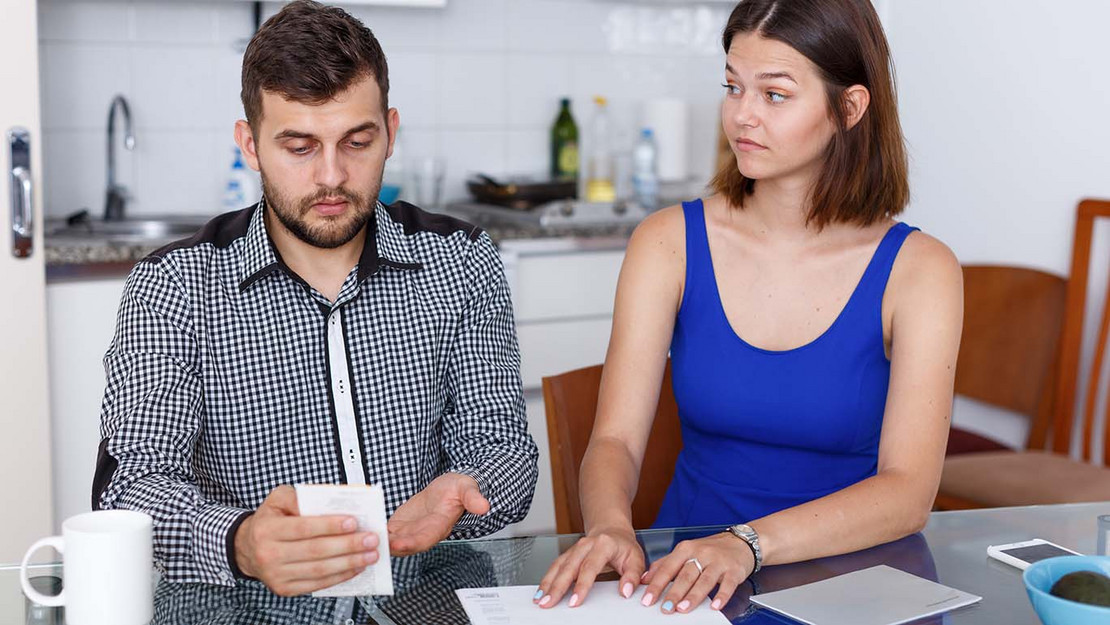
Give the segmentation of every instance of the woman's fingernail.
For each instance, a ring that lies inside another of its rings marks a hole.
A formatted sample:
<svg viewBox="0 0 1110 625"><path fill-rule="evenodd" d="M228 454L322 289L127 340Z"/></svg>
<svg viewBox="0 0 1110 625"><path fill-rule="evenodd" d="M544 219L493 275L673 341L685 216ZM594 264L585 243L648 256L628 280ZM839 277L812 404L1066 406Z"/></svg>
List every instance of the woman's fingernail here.
<svg viewBox="0 0 1110 625"><path fill-rule="evenodd" d="M622 595L626 598L630 598L632 594L633 590L633 586L631 582L626 582L622 588Z"/></svg>
<svg viewBox="0 0 1110 625"><path fill-rule="evenodd" d="M690 606L690 601L686 600L684 600L678 604L677 609L680 611L686 611Z"/></svg>
<svg viewBox="0 0 1110 625"><path fill-rule="evenodd" d="M645 571L641 576L641 581L645 580L647 578L649 571Z"/></svg>
<svg viewBox="0 0 1110 625"><path fill-rule="evenodd" d="M538 600L543 597L544 593L545 592L541 589L537 590L535 594L533 599L534 601Z"/></svg>
<svg viewBox="0 0 1110 625"><path fill-rule="evenodd" d="M721 600L717 599L713 601L711 605L711 609L715 610L719 610L721 607Z"/></svg>
<svg viewBox="0 0 1110 625"><path fill-rule="evenodd" d="M571 595L571 597L569 601L569 607L576 607L579 601L579 597L576 593Z"/></svg>
<svg viewBox="0 0 1110 625"><path fill-rule="evenodd" d="M663 611L669 612L673 610L674 606L672 601L668 600L662 604L662 607Z"/></svg>
<svg viewBox="0 0 1110 625"><path fill-rule="evenodd" d="M642 599L642 606L650 606L653 601L653 595L649 592L644 595Z"/></svg>
<svg viewBox="0 0 1110 625"><path fill-rule="evenodd" d="M539 603L540 606L546 606L551 601L551 597L552 596L548 595L544 597L543 598Z"/></svg>
<svg viewBox="0 0 1110 625"><path fill-rule="evenodd" d="M351 518L349 518L343 521L342 526L344 530L349 531L356 529L357 525L356 520Z"/></svg>

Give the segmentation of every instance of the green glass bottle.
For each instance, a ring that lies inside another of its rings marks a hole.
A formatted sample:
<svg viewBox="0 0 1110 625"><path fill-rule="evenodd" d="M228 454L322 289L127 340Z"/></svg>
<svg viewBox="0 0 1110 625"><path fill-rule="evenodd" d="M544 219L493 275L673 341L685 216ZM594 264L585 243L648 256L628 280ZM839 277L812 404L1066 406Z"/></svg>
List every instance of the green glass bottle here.
<svg viewBox="0 0 1110 625"><path fill-rule="evenodd" d="M570 98L562 98L559 113L552 128L551 139L551 175L553 180L577 182L579 171L578 129L570 110Z"/></svg>

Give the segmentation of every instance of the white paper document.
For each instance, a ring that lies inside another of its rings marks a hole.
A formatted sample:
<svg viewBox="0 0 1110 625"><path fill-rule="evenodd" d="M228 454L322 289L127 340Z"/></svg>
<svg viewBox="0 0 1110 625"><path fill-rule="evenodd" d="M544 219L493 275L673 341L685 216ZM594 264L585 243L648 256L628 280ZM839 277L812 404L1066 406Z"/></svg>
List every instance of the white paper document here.
<svg viewBox="0 0 1110 625"><path fill-rule="evenodd" d="M663 614L659 602L648 608L639 603L646 586L641 585L632 598L626 599L617 594L617 581L595 583L583 605L573 608L567 606L569 594L556 607L547 609L538 607L532 600L537 589L536 585L455 590L472 625L564 625L569 622L579 625L613 625L619 623L674 625L728 625L728 620L721 612L710 610L708 600L691 612L684 614Z"/></svg>
<svg viewBox="0 0 1110 625"><path fill-rule="evenodd" d="M884 564L789 589L751 596L751 602L810 625L894 625L938 614L978 602L982 598L922 578L885 565Z"/></svg>
<svg viewBox="0 0 1110 625"><path fill-rule="evenodd" d="M335 515L348 515L357 519L359 532L373 531L377 533L380 539L378 547L379 559L354 578L312 593L316 597L394 595L383 491L381 486L300 484L295 486L299 511L302 516Z"/></svg>

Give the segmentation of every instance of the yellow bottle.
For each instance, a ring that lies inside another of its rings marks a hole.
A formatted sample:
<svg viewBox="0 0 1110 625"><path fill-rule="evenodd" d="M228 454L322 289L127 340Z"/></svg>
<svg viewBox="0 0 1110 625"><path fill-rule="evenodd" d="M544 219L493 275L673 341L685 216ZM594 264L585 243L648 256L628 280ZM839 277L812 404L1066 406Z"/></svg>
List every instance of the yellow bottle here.
<svg viewBox="0 0 1110 625"><path fill-rule="evenodd" d="M610 126L606 98L595 95L594 100L596 106L591 126L590 147L588 165L586 190L585 194L587 202L613 202L615 198L613 179L613 165L610 132Z"/></svg>

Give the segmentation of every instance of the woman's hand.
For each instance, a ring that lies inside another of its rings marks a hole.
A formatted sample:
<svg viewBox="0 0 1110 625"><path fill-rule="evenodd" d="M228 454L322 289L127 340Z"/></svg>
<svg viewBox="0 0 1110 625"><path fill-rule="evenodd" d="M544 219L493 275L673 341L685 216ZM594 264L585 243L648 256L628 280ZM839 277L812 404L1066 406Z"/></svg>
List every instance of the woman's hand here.
<svg viewBox="0 0 1110 625"><path fill-rule="evenodd" d="M569 601L569 607L576 607L584 602L598 574L608 566L620 573L621 577L619 586L621 594L626 598L631 597L639 583L646 567L643 551L636 539L634 530L630 526L626 528L603 528L589 533L556 559L545 575L534 598L534 603L544 608L550 608L558 604L568 589L574 584L574 589Z"/></svg>
<svg viewBox="0 0 1110 625"><path fill-rule="evenodd" d="M727 604L738 586L746 580L754 567L754 555L748 545L741 539L725 531L709 537L679 542L670 554L654 562L643 578L648 585L643 598L643 605L649 606L656 602L669 583L673 583L663 599L662 611L667 613L691 611L700 605L714 587L719 587L710 607L714 610L719 610Z"/></svg>

